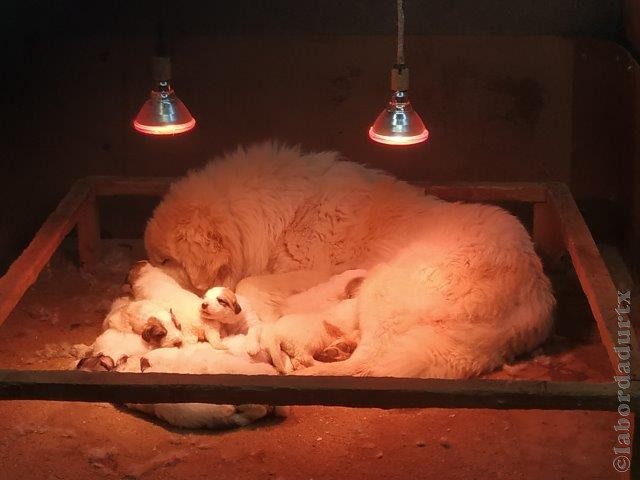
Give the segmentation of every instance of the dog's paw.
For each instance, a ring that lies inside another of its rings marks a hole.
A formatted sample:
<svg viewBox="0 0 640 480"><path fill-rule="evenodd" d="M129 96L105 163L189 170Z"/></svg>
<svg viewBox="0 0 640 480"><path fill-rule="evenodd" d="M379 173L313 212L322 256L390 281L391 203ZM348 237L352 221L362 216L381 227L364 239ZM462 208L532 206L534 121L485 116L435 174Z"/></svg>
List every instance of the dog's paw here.
<svg viewBox="0 0 640 480"><path fill-rule="evenodd" d="M253 356L257 355L261 350L262 349L260 343L257 339L252 339L254 340L247 340L245 347L245 349L248 355Z"/></svg>
<svg viewBox="0 0 640 480"><path fill-rule="evenodd" d="M294 371L303 369L314 365L314 360L312 356L306 355L299 355L291 358L292 367Z"/></svg>
<svg viewBox="0 0 640 480"><path fill-rule="evenodd" d="M208 342L214 349L219 350L229 350L229 347L226 345L220 340L209 340L209 342Z"/></svg>
<svg viewBox="0 0 640 480"><path fill-rule="evenodd" d="M334 342L323 350L314 354L314 359L318 361L328 363L332 362L343 361L349 358L357 346L357 343L351 340L345 339L339 339Z"/></svg>

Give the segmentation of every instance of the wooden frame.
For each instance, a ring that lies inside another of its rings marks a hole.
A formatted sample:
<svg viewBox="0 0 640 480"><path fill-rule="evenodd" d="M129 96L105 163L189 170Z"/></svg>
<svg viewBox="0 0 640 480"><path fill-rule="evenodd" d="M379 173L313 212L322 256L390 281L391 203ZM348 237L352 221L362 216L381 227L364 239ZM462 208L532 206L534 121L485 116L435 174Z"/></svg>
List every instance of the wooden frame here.
<svg viewBox="0 0 640 480"><path fill-rule="evenodd" d="M355 407L405 408L410 407L548 409L618 410L617 383L485 380L447 380L425 379L219 375L137 374L92 373L77 371L42 371L0 370L0 400L17 399L130 402L144 403L159 402L261 403L287 405L337 405ZM617 290L567 186L556 183L461 183L445 185L422 184L426 192L450 200L499 202L504 200L533 204L533 234L537 249L545 261L554 263L565 251L569 254L596 321L603 344L607 350L613 371L617 371L619 359L613 348L617 343ZM77 181L37 233L33 240L0 280L0 325L4 322L47 263L67 234L77 226L79 256L84 268L91 269L99 259L101 242L97 198L103 196L135 195L162 196L173 179L154 178L88 177ZM631 407L635 415L634 438L638 438L640 431L638 424L640 360L636 336L632 329L631 342ZM632 470L637 474L640 458L637 447L633 449Z"/></svg>

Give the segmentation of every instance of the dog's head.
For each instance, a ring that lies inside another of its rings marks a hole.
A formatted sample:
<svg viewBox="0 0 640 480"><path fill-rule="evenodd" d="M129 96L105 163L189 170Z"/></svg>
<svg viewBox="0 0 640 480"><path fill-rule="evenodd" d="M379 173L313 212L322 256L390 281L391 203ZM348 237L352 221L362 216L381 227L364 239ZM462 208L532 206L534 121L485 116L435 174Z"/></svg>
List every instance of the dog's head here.
<svg viewBox="0 0 640 480"><path fill-rule="evenodd" d="M213 287L206 292L203 297L203 301L201 307L201 314L203 318L215 320L224 323L234 323L238 320L236 317L242 310L233 291L224 287Z"/></svg>
<svg viewBox="0 0 640 480"><path fill-rule="evenodd" d="M174 278L184 287L202 293L214 284L233 288L240 279L242 261L242 253L239 247L239 235L236 228L229 219L216 213L211 207L202 205L196 206L179 201L175 198L168 198L159 205L146 227L144 239L148 258L153 265L158 266Z"/></svg>

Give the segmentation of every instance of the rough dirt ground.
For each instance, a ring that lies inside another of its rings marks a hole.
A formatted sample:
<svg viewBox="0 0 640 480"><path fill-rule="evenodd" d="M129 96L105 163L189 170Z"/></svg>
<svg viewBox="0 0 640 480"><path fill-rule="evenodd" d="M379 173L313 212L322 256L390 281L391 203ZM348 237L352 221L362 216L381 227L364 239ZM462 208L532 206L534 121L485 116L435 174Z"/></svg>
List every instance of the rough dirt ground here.
<svg viewBox="0 0 640 480"><path fill-rule="evenodd" d="M0 403L0 480L27 479L162 479L166 478L301 479L583 479L621 478L612 468L615 414L590 412L417 409L393 410L310 407L295 407L290 418L283 420L270 419L247 428L222 432L173 430L151 420L109 404L6 401ZM74 363L72 344L91 343L113 298L118 295L125 272L133 261L144 257L138 242L111 241L98 271L92 276L79 271L72 260L73 245L65 244L0 330L0 368L35 369L67 369ZM495 378L508 378L605 381L611 378L604 347L600 347L586 303L570 273L560 272L555 283L560 302L557 335L533 355L488 376Z"/></svg>

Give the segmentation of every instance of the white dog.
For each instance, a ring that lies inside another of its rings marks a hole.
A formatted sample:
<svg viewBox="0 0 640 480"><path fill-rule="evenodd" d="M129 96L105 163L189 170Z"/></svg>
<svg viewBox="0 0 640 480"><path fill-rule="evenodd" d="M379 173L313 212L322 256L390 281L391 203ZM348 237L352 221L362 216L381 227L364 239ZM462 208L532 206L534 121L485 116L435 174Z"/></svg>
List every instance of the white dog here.
<svg viewBox="0 0 640 480"><path fill-rule="evenodd" d="M298 149L266 144L237 151L174 183L148 223L144 242L151 262L164 268L182 283L203 292L215 284L233 288L247 296L261 316L273 306L251 295L256 284L269 285L269 274L277 274L278 282L290 272L302 291L327 279L322 276L354 267L369 270L356 299L356 318L361 335L357 349L347 361L309 367L300 373L321 374L463 378L494 369L512 357L534 349L547 338L552 326L553 294L528 234L517 218L494 206L445 202L423 194L422 190L360 165L340 160L336 153L302 154ZM286 354L303 350L293 335L280 341ZM308 273L306 284L297 283L301 270L323 272L315 277ZM300 320L316 324L321 319L301 316Z"/></svg>

